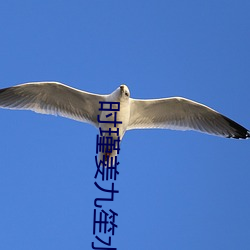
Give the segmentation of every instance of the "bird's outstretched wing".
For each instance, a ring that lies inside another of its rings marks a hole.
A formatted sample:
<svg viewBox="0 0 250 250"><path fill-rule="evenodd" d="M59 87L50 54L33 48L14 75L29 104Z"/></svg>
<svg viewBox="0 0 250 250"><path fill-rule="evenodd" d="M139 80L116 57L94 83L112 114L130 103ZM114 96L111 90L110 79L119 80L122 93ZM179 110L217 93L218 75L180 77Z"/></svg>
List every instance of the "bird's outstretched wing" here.
<svg viewBox="0 0 250 250"><path fill-rule="evenodd" d="M80 121L90 123L98 127L97 116L99 113L99 101L105 101L105 95L99 95L78 90L57 82L33 82L15 86L10 88L0 89L0 108L27 110L31 110L40 113L45 114L58 115Z"/></svg>
<svg viewBox="0 0 250 250"><path fill-rule="evenodd" d="M130 121L127 130L136 129L161 128L179 130L194 130L206 133L231 138L241 138L245 139L250 136L250 132L245 128L214 110L202 104L180 97L175 97L171 98L157 99L147 100L131 99Z"/></svg>

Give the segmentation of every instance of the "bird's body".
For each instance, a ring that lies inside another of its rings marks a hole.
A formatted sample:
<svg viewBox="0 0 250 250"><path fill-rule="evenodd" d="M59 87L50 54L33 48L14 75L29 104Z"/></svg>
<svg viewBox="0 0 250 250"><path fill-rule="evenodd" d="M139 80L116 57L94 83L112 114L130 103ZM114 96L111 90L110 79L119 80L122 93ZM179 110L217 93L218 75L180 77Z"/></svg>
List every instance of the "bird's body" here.
<svg viewBox="0 0 250 250"><path fill-rule="evenodd" d="M126 87L123 87L123 89L117 88L114 92L107 96L105 102L118 102L119 104L119 111L101 111L99 116L99 120L104 122L99 122L98 125L100 131L108 131L103 133L102 134L103 137L108 137L112 136L114 142L115 141L122 140L123 137L127 129L129 121L130 113L130 102L129 98L121 98L120 91L124 91L122 90ZM107 160L107 156L112 157L113 160L117 153L117 150L111 150L110 148L111 153L105 153L99 152L99 157L98 155L99 160L102 160L103 158ZM115 109L118 109L118 104L115 104ZM110 128L114 133L111 133L108 132ZM114 126L114 121L115 121L119 122ZM119 131L119 133L115 133L117 131ZM106 106L110 106L108 105L106 104ZM110 123L105 123L108 122Z"/></svg>
<svg viewBox="0 0 250 250"><path fill-rule="evenodd" d="M120 141L127 130L155 128L181 130L194 130L206 133L229 138L244 139L250 137L250 132L245 128L214 110L202 104L180 97L165 98L159 99L143 100L130 98L130 93L127 85L122 85L109 95L100 95L78 90L57 82L37 82L23 84L8 88L0 89L0 108L32 110L39 113L57 115L92 124L99 129L106 131L110 128L113 130L119 129ZM116 114L116 120L123 123L118 123L116 127L111 123L106 123L98 122L98 116L100 121L114 121L114 111L100 110L100 102L120 102L120 110ZM119 137L112 132L113 140ZM99 159L101 159L105 153L99 153ZM116 150L110 156L116 156ZM103 135L109 135L107 132Z"/></svg>
<svg viewBox="0 0 250 250"><path fill-rule="evenodd" d="M117 117L116 118L117 121L121 121L123 123L119 123L116 125L119 130L119 135L121 140L127 129L129 121L130 115L130 99L128 98L121 98L120 92L121 90L122 92L125 87L124 85L120 85L124 87L121 89L120 87L117 89L106 98L106 102L119 102L120 104L119 111L116 112ZM114 112L106 111L102 111L100 115L100 120L103 121L111 121L111 123L114 119ZM99 123L98 126L107 131L110 127L113 127L113 125L111 126L110 123ZM111 112L113 116L108 116Z"/></svg>

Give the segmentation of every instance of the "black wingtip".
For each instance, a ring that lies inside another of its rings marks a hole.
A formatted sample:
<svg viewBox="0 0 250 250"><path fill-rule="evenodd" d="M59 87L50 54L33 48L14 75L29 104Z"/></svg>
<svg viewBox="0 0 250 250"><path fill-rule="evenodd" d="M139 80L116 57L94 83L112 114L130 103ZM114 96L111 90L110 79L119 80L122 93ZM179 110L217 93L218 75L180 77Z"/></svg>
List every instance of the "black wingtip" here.
<svg viewBox="0 0 250 250"><path fill-rule="evenodd" d="M250 137L250 131L245 128L239 124L228 118L224 116L223 116L225 120L229 123L230 127L235 131L229 135L228 138L241 139L246 139Z"/></svg>

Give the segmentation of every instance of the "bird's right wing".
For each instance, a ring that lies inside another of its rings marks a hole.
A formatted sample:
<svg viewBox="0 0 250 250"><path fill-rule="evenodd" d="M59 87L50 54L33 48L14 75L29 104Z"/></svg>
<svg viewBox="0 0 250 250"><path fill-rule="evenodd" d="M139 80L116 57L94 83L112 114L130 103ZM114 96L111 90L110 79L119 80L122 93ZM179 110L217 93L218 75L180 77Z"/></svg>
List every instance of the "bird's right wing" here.
<svg viewBox="0 0 250 250"><path fill-rule="evenodd" d="M99 101L105 101L106 97L105 95L98 95L78 90L57 82L33 82L19 85L3 89L0 89L0 107L8 109L29 110L44 114L58 115L80 121L90 123L98 127L97 116L99 113Z"/></svg>
<svg viewBox="0 0 250 250"><path fill-rule="evenodd" d="M194 130L206 133L225 137L242 138L244 139L250 136L250 132L245 128L214 110L202 104L180 97L172 97L174 98L169 98L146 100L130 99L131 106L130 115L130 120L127 130L136 129L161 128L179 130Z"/></svg>

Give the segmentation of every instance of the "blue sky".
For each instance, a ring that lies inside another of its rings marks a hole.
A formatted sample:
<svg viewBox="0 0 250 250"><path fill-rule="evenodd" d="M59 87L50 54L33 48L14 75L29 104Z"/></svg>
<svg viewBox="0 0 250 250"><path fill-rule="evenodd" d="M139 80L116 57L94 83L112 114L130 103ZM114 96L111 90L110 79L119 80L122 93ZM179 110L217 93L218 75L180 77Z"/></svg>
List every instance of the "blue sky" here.
<svg viewBox="0 0 250 250"><path fill-rule="evenodd" d="M58 81L86 91L103 94L109 94L123 82L129 86L132 98L156 98L174 96L182 96L206 104L250 129L249 98L249 87L250 49L249 45L250 1L117 1L110 0L100 1L20 1L14 0L0 2L0 88L32 81ZM119 157L120 165L120 174L115 184L120 192L105 210L111 208L118 213L116 234L112 238L112 246L120 250L132 249L186 250L205 249L250 249L250 190L249 141L226 139L199 133L161 130L134 130L127 133L123 140ZM95 164L95 138L98 131L90 125L58 117L42 115L26 111L0 110L1 129L0 152L0 249L10 250L91 249L94 200L100 194L94 186Z"/></svg>

